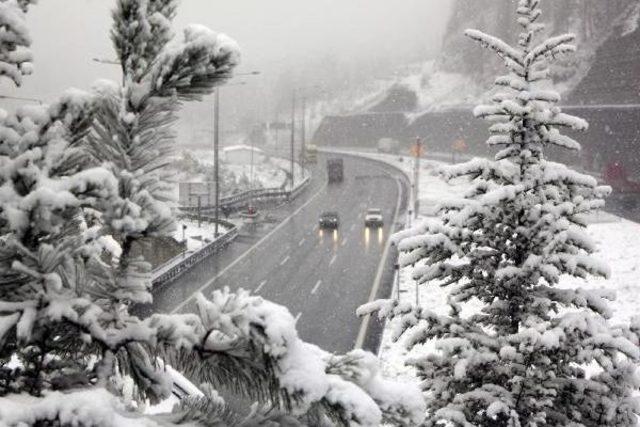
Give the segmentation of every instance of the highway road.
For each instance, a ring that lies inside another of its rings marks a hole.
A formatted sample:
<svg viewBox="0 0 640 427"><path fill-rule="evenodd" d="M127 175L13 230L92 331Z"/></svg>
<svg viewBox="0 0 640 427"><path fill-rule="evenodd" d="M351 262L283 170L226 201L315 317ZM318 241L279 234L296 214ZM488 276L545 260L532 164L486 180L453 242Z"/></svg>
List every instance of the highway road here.
<svg viewBox="0 0 640 427"><path fill-rule="evenodd" d="M222 252L205 260L174 282L154 291L154 303L145 312L186 312L194 310L193 294L200 292L206 295L212 291L227 286L232 290L243 288L287 307L296 318L299 334L304 340L316 344L329 351L346 352L354 347L362 321L355 314L356 308L369 300L375 281L382 283L375 296L386 299L390 293L395 255L391 247L386 258L382 260L394 215L400 211L398 218L404 218L402 212L406 205L407 190L401 174L393 168L380 163L355 157L344 156L345 180L341 183L328 185L325 168L326 155L320 155L317 164L312 168L313 178L305 191L295 200L267 211L276 220L259 224L253 230L243 229L239 238ZM318 215L327 210L338 211L340 218L340 228L335 232L318 229ZM367 230L364 225L364 213L369 206L382 209L385 220L384 228ZM368 349L377 350L380 326L372 320L363 346Z"/></svg>

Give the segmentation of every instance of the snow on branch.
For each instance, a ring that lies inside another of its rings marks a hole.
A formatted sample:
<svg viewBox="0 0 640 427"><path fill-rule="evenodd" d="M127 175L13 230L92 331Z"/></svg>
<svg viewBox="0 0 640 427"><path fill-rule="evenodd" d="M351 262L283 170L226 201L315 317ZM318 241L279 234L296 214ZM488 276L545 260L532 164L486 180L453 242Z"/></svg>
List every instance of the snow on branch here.
<svg viewBox="0 0 640 427"><path fill-rule="evenodd" d="M506 86L518 91L525 90L529 87L527 84L522 78L511 75L507 75L505 76L501 76L495 79L495 84L499 86Z"/></svg>
<svg viewBox="0 0 640 427"><path fill-rule="evenodd" d="M521 52L511 47L510 45L498 38L477 30L468 29L464 32L466 36L478 42L482 45L496 52L501 57L512 60L520 66L524 66L524 61Z"/></svg>
<svg viewBox="0 0 640 427"><path fill-rule="evenodd" d="M274 397L280 395L291 404L294 413L304 413L323 401L338 411L345 422L366 426L378 426L383 418L401 414L417 421L421 420L424 410L419 390L405 385L403 394L384 393L384 388L401 387L381 378L377 361L373 355L360 351L341 356L343 363L337 363L336 357L298 338L294 319L287 309L241 290L233 295L227 289L214 292L209 300L200 295L198 299L198 317L184 317L187 322L181 326L181 321L173 316L153 315L150 322L158 331L159 344L165 347L164 356L169 364L172 360L171 349L177 346L191 351L182 353L178 365L184 368L185 373L216 383L224 378L216 379L216 367L225 364L225 358L235 357L234 365L246 369L246 375L236 374L228 385L237 389L246 381L246 392L260 398L259 392L265 384L275 388L264 392ZM180 344L183 336L192 337ZM348 359L349 370L343 367ZM194 360L193 351L198 355Z"/></svg>
<svg viewBox="0 0 640 427"><path fill-rule="evenodd" d="M36 2L32 0L6 0L0 2L0 26L2 30L0 33L0 77L5 77L9 79L17 86L21 86L22 82L22 76L31 74L32 70L32 66L31 62L33 59L30 47L32 41L26 26L25 17L29 5Z"/></svg>
<svg viewBox="0 0 640 427"><path fill-rule="evenodd" d="M213 87L222 83L230 77L233 70L239 62L240 55L238 46L233 40L223 34L218 34L205 27L197 25L191 25L184 31L184 41L177 45L168 48L162 52L154 64L150 74L150 94L157 96L170 96L174 90L180 99L197 99L201 96L210 93Z"/></svg>
<svg viewBox="0 0 640 427"><path fill-rule="evenodd" d="M103 388L95 388L69 393L55 392L47 393L43 398L38 398L21 395L11 395L0 398L0 424L7 426L30 425L66 425L89 426L115 426L150 427L162 425L147 418L132 414L127 417L122 404L116 397Z"/></svg>
<svg viewBox="0 0 640 427"><path fill-rule="evenodd" d="M581 118L571 115L559 112L558 110L551 110L547 109L545 110L537 111L531 114L531 117L540 123L547 126L554 126L567 127L577 131L586 131L589 127L588 122Z"/></svg>
<svg viewBox="0 0 640 427"><path fill-rule="evenodd" d="M575 41L575 34L564 34L558 36L552 37L539 44L531 50L524 59L525 63L532 64L540 57L549 55L552 56L556 56L562 53L573 52L575 51L575 46L568 44Z"/></svg>
<svg viewBox="0 0 640 427"><path fill-rule="evenodd" d="M545 138L546 142L553 144L557 146L577 151L581 150L581 145L573 139L565 135L560 134L560 132L556 129L551 129L548 132L544 126L541 131L543 138Z"/></svg>

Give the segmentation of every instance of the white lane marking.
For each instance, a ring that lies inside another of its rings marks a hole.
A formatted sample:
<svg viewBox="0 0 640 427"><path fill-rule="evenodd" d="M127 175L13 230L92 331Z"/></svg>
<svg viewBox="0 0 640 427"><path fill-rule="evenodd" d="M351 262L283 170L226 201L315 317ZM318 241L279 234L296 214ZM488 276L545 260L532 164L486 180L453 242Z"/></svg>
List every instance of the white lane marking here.
<svg viewBox="0 0 640 427"><path fill-rule="evenodd" d="M359 213L358 215L358 219L361 219L362 217L362 213Z"/></svg>
<svg viewBox="0 0 640 427"><path fill-rule="evenodd" d="M326 188L327 184L325 183L318 191L297 210L286 218L245 252L216 275L196 290L180 304L168 314L172 314L176 313L190 302L194 294L198 293L216 281L220 277L251 253L266 240L283 227L303 208L307 206L321 194Z"/></svg>
<svg viewBox="0 0 640 427"><path fill-rule="evenodd" d="M288 255L280 262L280 266L284 265L290 258L290 256Z"/></svg>
<svg viewBox="0 0 640 427"><path fill-rule="evenodd" d="M262 288L267 282L267 280L264 280L260 282L260 283L255 290L255 292L259 292Z"/></svg>
<svg viewBox="0 0 640 427"><path fill-rule="evenodd" d="M311 291L311 294L315 294L322 282L322 280L318 280L317 282Z"/></svg>
<svg viewBox="0 0 640 427"><path fill-rule="evenodd" d="M353 231L355 227L356 224L354 223L352 224L351 225L349 229L349 231Z"/></svg>
<svg viewBox="0 0 640 427"><path fill-rule="evenodd" d="M332 258L329 263L329 265L331 265L336 261L337 255L338 254L334 254Z"/></svg>
<svg viewBox="0 0 640 427"><path fill-rule="evenodd" d="M344 238L341 243L341 246L345 246L348 240L347 238Z"/></svg>
<svg viewBox="0 0 640 427"><path fill-rule="evenodd" d="M301 316L302 313L300 312L299 311L295 317L295 321L297 324L297 322Z"/></svg>
<svg viewBox="0 0 640 427"><path fill-rule="evenodd" d="M371 290L367 303L371 302L376 298L380 285L384 268L384 266L388 253L391 241L391 239L387 238L382 255ZM364 343L369 325L371 315L368 314L363 317L354 348L357 349L361 349ZM395 225L399 214L402 192L402 187L400 181L396 175L396 181L398 189L398 195L393 220L390 225L388 235L390 236L394 233Z"/></svg>
<svg viewBox="0 0 640 427"><path fill-rule="evenodd" d="M303 238L299 241L298 246L302 246L306 240L306 238Z"/></svg>

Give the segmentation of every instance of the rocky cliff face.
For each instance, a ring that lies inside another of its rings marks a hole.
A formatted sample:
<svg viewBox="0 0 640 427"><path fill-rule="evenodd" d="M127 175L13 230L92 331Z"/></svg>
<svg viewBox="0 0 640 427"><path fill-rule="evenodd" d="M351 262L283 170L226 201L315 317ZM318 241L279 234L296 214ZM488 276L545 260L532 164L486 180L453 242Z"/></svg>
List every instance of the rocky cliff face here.
<svg viewBox="0 0 640 427"><path fill-rule="evenodd" d="M546 23L546 35L555 35L568 32L576 34L578 50L575 55L569 55L552 68L553 79L566 104L588 104L639 103L640 79L640 0L543 0L543 13L541 21ZM374 105L369 111L405 111L418 116L423 113L444 110L454 107L474 105L488 100L494 78L505 70L501 63L493 53L479 47L463 35L467 28L474 28L499 37L512 44L521 30L515 21L517 0L455 0L439 59L424 64L421 74L406 77L402 83L407 90L416 94L415 108L406 108L411 104L398 102L398 85L389 89L378 105Z"/></svg>
<svg viewBox="0 0 640 427"><path fill-rule="evenodd" d="M606 38L597 48L588 71L568 97L567 103L581 105L607 105L640 104L640 1L636 0L619 18L613 25Z"/></svg>
<svg viewBox="0 0 640 427"><path fill-rule="evenodd" d="M589 87L581 86L579 96L570 96L574 101L586 102L587 89L594 89L595 80L607 77L601 70L594 77L589 77L593 65L619 71L610 76L615 79L618 74L625 77L625 84L631 85L632 74L640 80L637 63L629 60L629 56L638 59L638 49L633 49L634 39L637 47L639 0L544 0L542 4L543 13L542 20L546 25L546 31L549 35L569 32L577 35L578 54L568 58L553 70L554 80L564 94L570 94L587 77L590 81ZM479 84L493 81L495 75L501 71L501 64L494 54L484 49L480 49L463 35L465 29L474 28L499 37L508 42L514 42L520 29L514 19L517 0L456 0L443 43L442 51L437 68L442 71L467 75ZM596 92L606 94L608 90L604 89Z"/></svg>
<svg viewBox="0 0 640 427"><path fill-rule="evenodd" d="M500 69L500 64L492 53L481 49L464 37L464 29L475 28L501 38L508 42L514 42L521 28L515 23L516 0L456 0L443 43L439 66L442 71L468 74L474 78L484 81L491 80ZM628 14L631 8L638 4L638 0L553 0L547 0L542 3L543 13L542 20L546 25L546 31L549 35L570 32L577 35L578 54L555 70L555 81L568 82L573 79L580 79L587 70L597 49L610 35L614 26L620 22L622 16Z"/></svg>
<svg viewBox="0 0 640 427"><path fill-rule="evenodd" d="M512 42L516 39L519 29L515 23L515 0L457 0L443 44L443 50L438 61L430 63L401 82L407 90L400 90L397 85L372 107L353 115L326 117L313 139L319 144L374 147L380 138L391 138L401 141L406 149L418 134L423 138L432 153L449 153L455 140L462 138L466 140L469 154L487 156L493 152L485 143L488 136L486 124L472 116L472 106L485 99L497 74L504 72L504 67L495 57L463 36L464 29L475 28ZM575 136L583 145L582 152L564 158L550 150L550 158L578 165L588 171L600 172L609 163L622 163L630 176L640 180L640 119L640 0L543 0L543 18L549 34L572 32L577 35L578 54L569 58L554 70L554 80L563 95L564 111L585 118L590 124L589 131ZM407 94L408 89L416 94L416 108L411 108L414 98Z"/></svg>

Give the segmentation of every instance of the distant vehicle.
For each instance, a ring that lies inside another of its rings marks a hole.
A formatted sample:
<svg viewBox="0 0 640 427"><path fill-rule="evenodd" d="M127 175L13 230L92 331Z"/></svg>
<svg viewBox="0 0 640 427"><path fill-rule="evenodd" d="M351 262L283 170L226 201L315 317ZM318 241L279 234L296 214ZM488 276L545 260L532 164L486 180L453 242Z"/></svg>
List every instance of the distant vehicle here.
<svg viewBox="0 0 640 427"><path fill-rule="evenodd" d="M375 208L371 208L367 210L364 220L366 227L382 227L384 223L381 209Z"/></svg>
<svg viewBox="0 0 640 427"><path fill-rule="evenodd" d="M319 222L319 227L322 229L328 229L326 228L337 229L339 226L339 217L337 212L332 211L328 212L324 212L320 215Z"/></svg>
<svg viewBox="0 0 640 427"><path fill-rule="evenodd" d="M255 220L258 216L258 212L256 207L252 205L247 205L246 209L242 212L241 211L240 216L243 218L251 219Z"/></svg>
<svg viewBox="0 0 640 427"><path fill-rule="evenodd" d="M344 166L342 158L331 158L327 160L327 166L328 182L333 183L342 182L344 178Z"/></svg>
<svg viewBox="0 0 640 427"><path fill-rule="evenodd" d="M602 176L605 184L609 185L612 189L612 194L609 200L628 209L635 209L638 205L640 198L640 182L631 180L625 167L621 162L617 161L608 163L603 171Z"/></svg>
<svg viewBox="0 0 640 427"><path fill-rule="evenodd" d="M302 160L306 163L316 163L317 161L317 157L318 151L317 146L311 144L307 144L305 148L305 158Z"/></svg>
<svg viewBox="0 0 640 427"><path fill-rule="evenodd" d="M382 138L378 141L377 150L379 153L398 154L400 149L400 145L399 141L389 138Z"/></svg>

